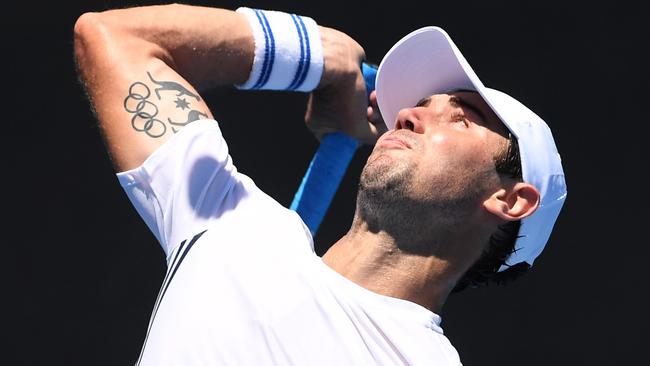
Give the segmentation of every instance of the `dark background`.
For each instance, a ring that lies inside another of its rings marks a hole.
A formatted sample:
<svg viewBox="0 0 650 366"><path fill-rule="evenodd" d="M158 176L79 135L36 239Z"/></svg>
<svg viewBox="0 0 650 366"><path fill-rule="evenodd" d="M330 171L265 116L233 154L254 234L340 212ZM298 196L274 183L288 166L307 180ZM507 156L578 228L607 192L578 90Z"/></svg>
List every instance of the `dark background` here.
<svg viewBox="0 0 650 366"><path fill-rule="evenodd" d="M646 126L649 122L647 61L649 4L645 1L585 2L411 1L336 1L317 2L207 1L194 3L234 9L240 5L289 11L314 17L320 24L344 30L363 45L369 59L377 62L399 38L422 25L440 25L449 33L486 85L511 93L542 116L554 130L568 183L568 198L547 247L527 276L508 286L467 291L450 297L442 313L444 331L458 350L465 365L646 365L650 339L647 219L648 195ZM165 267L162 251L128 202L116 180L94 120L76 78L72 54L72 30L76 18L84 12L137 4L124 1L82 1L57 5L19 2L2 9L3 109L2 158L4 283L1 363L8 365L131 365L136 360ZM275 93L236 93L229 89L204 94L221 125L238 168L280 202L288 206L317 144L302 123L306 95ZM348 229L353 211L357 176L370 149L358 151L315 241L320 254Z"/></svg>

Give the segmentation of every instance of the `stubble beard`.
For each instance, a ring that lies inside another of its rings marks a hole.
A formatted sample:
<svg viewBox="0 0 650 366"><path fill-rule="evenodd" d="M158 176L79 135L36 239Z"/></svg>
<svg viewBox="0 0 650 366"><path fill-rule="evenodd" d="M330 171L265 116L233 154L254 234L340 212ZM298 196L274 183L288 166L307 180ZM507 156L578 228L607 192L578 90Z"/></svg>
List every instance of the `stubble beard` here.
<svg viewBox="0 0 650 366"><path fill-rule="evenodd" d="M411 187L414 183L415 164L405 159L401 160L386 156L380 156L370 159L364 168L360 177L357 201L357 215L368 227L371 232L385 231L394 237L404 238L404 242L413 242L411 237L415 228L414 218L424 210L422 203L410 196L411 192Z"/></svg>
<svg viewBox="0 0 650 366"><path fill-rule="evenodd" d="M476 203L476 192L458 187L451 177L438 177L431 181L418 182L416 164L406 158L402 159L380 154L376 157L371 157L361 173L357 199L357 217L368 225L368 229L373 232L385 231L395 238L401 238L404 248L414 252L436 250L435 238L461 226Z"/></svg>
<svg viewBox="0 0 650 366"><path fill-rule="evenodd" d="M362 172L359 183L358 204L362 215L367 218L372 222L380 223L398 215L402 207L408 196L408 187L411 183L413 179L413 168L409 162L405 161L392 162L381 156L367 163Z"/></svg>

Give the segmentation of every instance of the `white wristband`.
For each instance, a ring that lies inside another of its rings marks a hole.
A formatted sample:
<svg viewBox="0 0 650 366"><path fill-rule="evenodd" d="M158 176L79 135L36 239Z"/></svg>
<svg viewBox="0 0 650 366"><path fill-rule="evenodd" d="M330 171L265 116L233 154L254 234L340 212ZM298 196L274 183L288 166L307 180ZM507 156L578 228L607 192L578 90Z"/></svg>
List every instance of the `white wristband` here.
<svg viewBox="0 0 650 366"><path fill-rule="evenodd" d="M255 52L253 65L248 81L234 86L241 89L288 90L308 92L316 88L320 81L323 70L323 52L318 25L312 18L276 11L264 10L240 7L236 11L245 15L253 30L255 45Z"/></svg>

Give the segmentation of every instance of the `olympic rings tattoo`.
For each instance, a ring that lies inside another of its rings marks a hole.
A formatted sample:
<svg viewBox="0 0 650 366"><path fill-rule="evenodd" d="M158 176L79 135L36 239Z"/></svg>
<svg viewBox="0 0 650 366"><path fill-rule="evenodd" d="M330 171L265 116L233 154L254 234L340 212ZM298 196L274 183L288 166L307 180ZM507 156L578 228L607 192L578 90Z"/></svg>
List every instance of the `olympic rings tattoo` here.
<svg viewBox="0 0 650 366"><path fill-rule="evenodd" d="M151 92L147 85L141 82L134 82L129 88L129 93L124 101L124 107L126 111L133 114L131 121L132 126L136 131L145 133L149 136L155 138L163 136L167 130L165 123L156 117L159 111L157 106L148 100Z"/></svg>

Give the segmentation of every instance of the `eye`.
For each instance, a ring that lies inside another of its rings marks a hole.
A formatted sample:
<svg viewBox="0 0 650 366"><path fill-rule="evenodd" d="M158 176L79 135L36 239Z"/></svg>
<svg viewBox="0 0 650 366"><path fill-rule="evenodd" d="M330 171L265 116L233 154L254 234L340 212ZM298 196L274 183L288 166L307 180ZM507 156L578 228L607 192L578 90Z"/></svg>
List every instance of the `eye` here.
<svg viewBox="0 0 650 366"><path fill-rule="evenodd" d="M464 127L469 127L469 123L468 120L464 114L460 112L457 112L452 115L452 122L461 122L466 126Z"/></svg>

